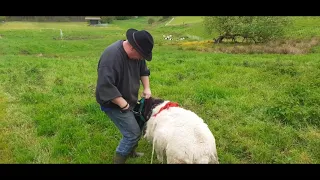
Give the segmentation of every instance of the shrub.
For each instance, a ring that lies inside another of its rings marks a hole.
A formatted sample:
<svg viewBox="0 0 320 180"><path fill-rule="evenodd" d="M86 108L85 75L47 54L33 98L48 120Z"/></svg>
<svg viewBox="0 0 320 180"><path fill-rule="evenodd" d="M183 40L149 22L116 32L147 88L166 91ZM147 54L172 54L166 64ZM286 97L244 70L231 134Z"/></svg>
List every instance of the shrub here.
<svg viewBox="0 0 320 180"><path fill-rule="evenodd" d="M6 17L4 16L0 16L0 22L7 20L6 19Z"/></svg>
<svg viewBox="0 0 320 180"><path fill-rule="evenodd" d="M118 20L125 20L130 19L133 17L131 16L115 16L115 19Z"/></svg>
<svg viewBox="0 0 320 180"><path fill-rule="evenodd" d="M152 24L156 21L152 18L149 18L148 20L148 24Z"/></svg>
<svg viewBox="0 0 320 180"><path fill-rule="evenodd" d="M101 19L101 23L108 23L108 24L112 23L112 22L115 18L115 16L102 16Z"/></svg>

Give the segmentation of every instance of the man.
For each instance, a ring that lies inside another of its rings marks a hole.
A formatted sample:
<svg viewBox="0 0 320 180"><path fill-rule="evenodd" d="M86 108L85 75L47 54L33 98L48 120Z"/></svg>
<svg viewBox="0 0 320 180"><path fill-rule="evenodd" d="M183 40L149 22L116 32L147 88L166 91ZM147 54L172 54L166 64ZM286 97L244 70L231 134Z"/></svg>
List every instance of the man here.
<svg viewBox="0 0 320 180"><path fill-rule="evenodd" d="M116 149L114 160L114 164L121 164L125 163L128 157L138 157L144 154L135 152L139 140L141 135L141 131L132 111L138 100L138 96L141 80L143 87L143 92L141 96L147 99L151 96L151 92L149 84L149 78L150 72L145 61L151 61L152 57L152 52L154 44L152 35L148 32L144 30L139 31L131 28L127 30L126 35L127 40L119 40L108 46L101 55L98 65L98 76L96 90L96 99L101 108L112 121L120 131L123 137Z"/></svg>

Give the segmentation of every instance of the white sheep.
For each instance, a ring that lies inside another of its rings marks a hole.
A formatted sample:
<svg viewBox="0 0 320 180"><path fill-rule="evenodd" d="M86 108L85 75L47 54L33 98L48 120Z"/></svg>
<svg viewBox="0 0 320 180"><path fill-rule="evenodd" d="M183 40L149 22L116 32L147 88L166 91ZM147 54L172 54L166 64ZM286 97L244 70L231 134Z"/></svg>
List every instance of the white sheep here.
<svg viewBox="0 0 320 180"><path fill-rule="evenodd" d="M176 104L167 101L162 101L156 105L154 105L156 101L150 97L149 100L154 102L148 107L153 107L151 110L151 115L147 116L147 119L144 137L145 139L153 144L153 151L156 151L157 159L164 164L164 159L165 157L168 164L219 164L216 146L215 138L205 122L197 115L193 112L180 107L172 106Z"/></svg>

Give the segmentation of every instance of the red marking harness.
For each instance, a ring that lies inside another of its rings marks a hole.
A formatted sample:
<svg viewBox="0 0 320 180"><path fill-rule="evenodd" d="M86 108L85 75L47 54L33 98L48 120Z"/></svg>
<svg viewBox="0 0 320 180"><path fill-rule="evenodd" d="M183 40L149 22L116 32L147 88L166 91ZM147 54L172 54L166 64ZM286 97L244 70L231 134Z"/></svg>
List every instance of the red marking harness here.
<svg viewBox="0 0 320 180"><path fill-rule="evenodd" d="M152 116L154 116L154 117L159 114L162 110L169 109L171 107L179 107L179 104L174 102L169 102L167 103L166 104L166 105L162 107L159 111L160 112L158 112Z"/></svg>

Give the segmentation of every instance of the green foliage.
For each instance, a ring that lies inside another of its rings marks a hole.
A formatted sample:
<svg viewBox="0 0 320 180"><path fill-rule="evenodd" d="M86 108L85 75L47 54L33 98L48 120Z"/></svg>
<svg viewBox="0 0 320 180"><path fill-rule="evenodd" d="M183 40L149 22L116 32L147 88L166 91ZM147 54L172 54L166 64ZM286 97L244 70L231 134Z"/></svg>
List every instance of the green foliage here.
<svg viewBox="0 0 320 180"><path fill-rule="evenodd" d="M148 20L148 24L153 24L155 22L154 18L149 18Z"/></svg>
<svg viewBox="0 0 320 180"><path fill-rule="evenodd" d="M244 38L250 37L251 38L258 42L265 42L273 39L278 38L283 36L285 27L290 23L289 19L287 17L269 16L206 16L203 22L207 33L211 34L212 32L217 31L221 35L229 34L234 35L242 36Z"/></svg>
<svg viewBox="0 0 320 180"><path fill-rule="evenodd" d="M158 21L162 22L167 20L172 17L170 16L161 16L159 20Z"/></svg>
<svg viewBox="0 0 320 180"><path fill-rule="evenodd" d="M6 16L7 21L25 21L42 22L65 22L78 21L82 22L85 21L85 16Z"/></svg>
<svg viewBox="0 0 320 180"><path fill-rule="evenodd" d="M0 16L0 24L1 22L6 20L6 17L4 16Z"/></svg>
<svg viewBox="0 0 320 180"><path fill-rule="evenodd" d="M115 16L102 16L101 19L101 23L108 23L108 24L112 23L115 18Z"/></svg>
<svg viewBox="0 0 320 180"><path fill-rule="evenodd" d="M115 19L118 20L127 20L132 18L132 16L115 16Z"/></svg>

